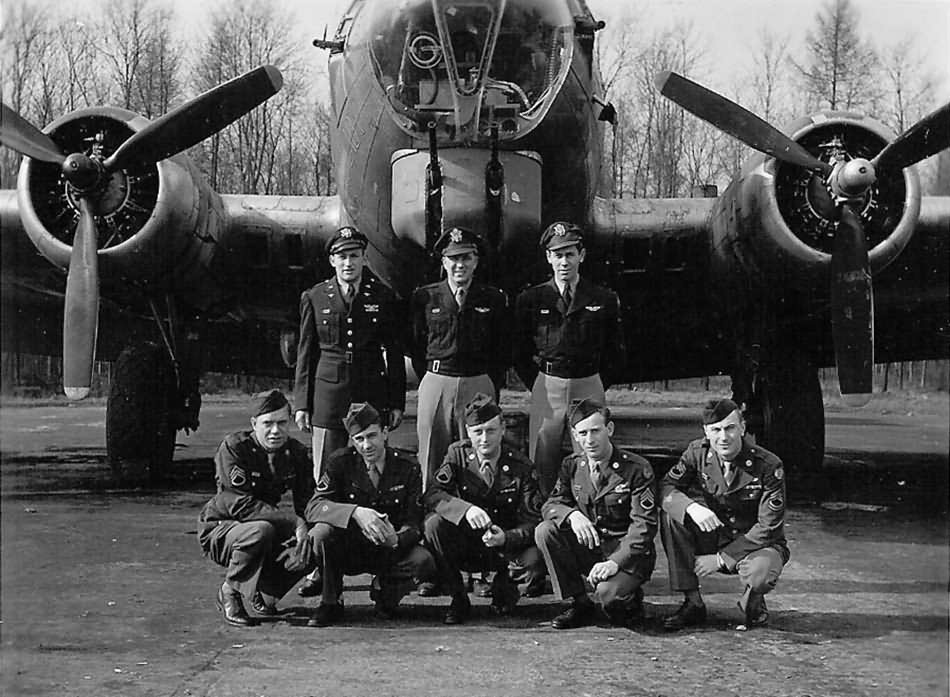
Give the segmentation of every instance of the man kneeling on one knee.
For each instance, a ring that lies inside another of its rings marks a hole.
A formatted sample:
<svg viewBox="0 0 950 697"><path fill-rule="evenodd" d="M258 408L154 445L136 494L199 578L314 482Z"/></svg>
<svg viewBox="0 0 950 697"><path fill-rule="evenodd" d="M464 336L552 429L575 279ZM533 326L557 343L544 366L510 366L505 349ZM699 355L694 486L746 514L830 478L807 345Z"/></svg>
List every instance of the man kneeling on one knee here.
<svg viewBox="0 0 950 697"><path fill-rule="evenodd" d="M387 445L388 429L382 424L379 412L371 404L357 403L351 405L343 422L352 445L334 452L330 457L306 510L306 520L315 524L309 533L322 566L322 601L308 622L309 626L329 626L343 618L343 574L375 573L371 592L377 616L384 619L394 616L399 600L418 583L434 575L435 565L430 553L420 545L423 513L420 504L422 484L419 465L414 458Z"/></svg>
<svg viewBox="0 0 950 697"><path fill-rule="evenodd" d="M668 559L671 588L684 592L685 599L678 611L664 620L664 626L671 630L704 623L707 611L700 590L699 578L718 572L738 575L745 589L739 601L747 627L763 626L769 620L764 595L773 589L789 556L784 530L785 486L782 462L777 456L745 438L745 423L737 405L730 399L711 400L703 410L705 438L693 441L660 483L662 505L661 536Z"/></svg>
<svg viewBox="0 0 950 697"><path fill-rule="evenodd" d="M537 528L535 538L547 565L555 593L562 600L570 600L571 604L551 622L556 630L579 627L593 622L596 601L613 625L632 626L643 618L641 585L650 579L655 563L654 537L657 527L654 475L650 464L640 456L620 450L611 441L614 429L609 410L603 403L593 399L584 399L574 404L568 414L573 436L583 453L570 455L562 461L554 490L542 510L544 520ZM594 602L588 597L583 574L594 591Z"/></svg>
<svg viewBox="0 0 950 697"><path fill-rule="evenodd" d="M443 586L452 599L444 618L445 624L459 624L467 619L472 608L459 569L495 572L491 589L491 609L495 614L506 615L512 612L520 594L508 574L509 562L524 570L529 587L544 581L544 564L533 542L535 527L539 519L540 494L537 472L527 457L503 443L504 429L501 410L491 397L478 392L466 406L464 416L468 438L452 444L425 495L424 502L431 512L425 523L426 542L435 556Z"/></svg>

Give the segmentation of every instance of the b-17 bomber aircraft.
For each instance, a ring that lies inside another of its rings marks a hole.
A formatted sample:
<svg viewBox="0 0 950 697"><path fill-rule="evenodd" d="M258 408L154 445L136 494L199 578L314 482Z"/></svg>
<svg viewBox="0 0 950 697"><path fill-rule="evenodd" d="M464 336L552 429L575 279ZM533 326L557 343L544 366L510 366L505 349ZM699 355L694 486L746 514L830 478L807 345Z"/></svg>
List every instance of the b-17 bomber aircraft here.
<svg viewBox="0 0 950 697"><path fill-rule="evenodd" d="M456 224L472 227L489 241L480 270L511 293L541 279L545 269L537 241L552 220L575 220L589 233L587 272L620 294L628 351L622 374L628 382L728 373L760 441L801 470L821 467L825 427L818 367L837 365L841 392L855 404L868 401L874 362L947 357L950 196L923 196L914 164L950 145L950 105L945 105L898 136L870 116L826 111L805 115L780 131L736 104L671 71L656 77L661 94L757 151L718 198L610 199L600 193L604 128L616 117L604 94L593 47L599 23L582 0L409 0L354 0L333 37L313 41L328 52L333 119L332 150L338 197L236 195L214 192L184 151L250 111L281 89L280 71L266 65L210 90L153 122L117 107L86 108L64 115L41 131L3 106L1 143L24 155L15 190L0 191L5 339L20 351L63 356L65 392L76 399L89 393L94 357L116 359L107 409L108 456L125 478L140 479L170 461L176 430L198 426L197 378L205 370L290 377L295 352L299 293L328 273L322 245L340 225L354 225L369 237L369 268L403 297L439 272L432 246L440 231Z"/></svg>

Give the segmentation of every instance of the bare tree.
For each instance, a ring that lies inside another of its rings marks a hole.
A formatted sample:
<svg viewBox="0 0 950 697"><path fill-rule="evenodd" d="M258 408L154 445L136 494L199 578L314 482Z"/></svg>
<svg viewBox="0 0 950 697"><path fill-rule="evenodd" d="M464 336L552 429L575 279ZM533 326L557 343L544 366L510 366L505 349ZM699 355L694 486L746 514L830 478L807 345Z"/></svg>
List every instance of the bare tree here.
<svg viewBox="0 0 950 697"><path fill-rule="evenodd" d="M877 58L870 44L860 39L857 32L858 14L849 0L829 0L816 15L815 28L806 34L806 59L801 62L793 62L802 82L802 87L809 100L808 108L822 107L825 102L830 109L862 110L874 103L878 96L874 79Z"/></svg>
<svg viewBox="0 0 950 697"><path fill-rule="evenodd" d="M887 89L877 116L897 133L901 133L927 113L934 105L934 97L936 78L926 67L925 56L918 41L914 36L907 36L882 52L881 69L883 79L882 83Z"/></svg>

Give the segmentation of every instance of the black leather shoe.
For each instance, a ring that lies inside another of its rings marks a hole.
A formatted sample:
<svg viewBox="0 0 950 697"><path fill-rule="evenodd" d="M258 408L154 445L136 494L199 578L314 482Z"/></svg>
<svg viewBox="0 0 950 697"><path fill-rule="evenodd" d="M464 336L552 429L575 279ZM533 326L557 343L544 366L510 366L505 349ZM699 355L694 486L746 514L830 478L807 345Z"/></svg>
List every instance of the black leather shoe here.
<svg viewBox="0 0 950 697"><path fill-rule="evenodd" d="M298 589L298 594L302 597L313 597L321 595L322 591L322 579L319 575L314 579L307 577Z"/></svg>
<svg viewBox="0 0 950 697"><path fill-rule="evenodd" d="M423 597L435 597L441 595L441 591L437 584L433 582L426 582L418 583L416 591L418 596Z"/></svg>
<svg viewBox="0 0 950 697"><path fill-rule="evenodd" d="M342 603L337 603L331 604L325 603L321 603L316 609L307 623L307 627L325 627L336 623L342 620L344 615L344 607Z"/></svg>
<svg viewBox="0 0 950 697"><path fill-rule="evenodd" d="M374 612L375 616L381 619L393 619L397 614L397 608L402 596L396 584L391 580L378 576L374 576L370 590L370 599L375 602Z"/></svg>
<svg viewBox="0 0 950 697"><path fill-rule="evenodd" d="M226 621L230 624L236 626L252 626L257 623L246 612L240 592L230 588L226 593L223 587L219 589L217 597L217 609L222 612Z"/></svg>
<svg viewBox="0 0 950 697"><path fill-rule="evenodd" d="M757 593L751 593L745 609L746 624L748 628L767 626L769 619L769 613L766 604L764 595Z"/></svg>
<svg viewBox="0 0 950 697"><path fill-rule="evenodd" d="M466 593L454 596L448 609L443 618L444 623L448 625L455 625L464 623L470 615L471 611L471 604Z"/></svg>
<svg viewBox="0 0 950 697"><path fill-rule="evenodd" d="M517 586L512 583L495 583L492 588L492 600L490 606L490 611L494 614L500 616L507 616L513 614L520 596Z"/></svg>
<svg viewBox="0 0 950 697"><path fill-rule="evenodd" d="M705 605L697 605L686 599L675 613L663 619L663 628L669 631L674 631L682 629L688 626L696 626L705 623L707 614Z"/></svg>
<svg viewBox="0 0 950 697"><path fill-rule="evenodd" d="M252 597L251 602L251 606L255 613L262 616L271 617L276 616L278 613L276 607L267 603L260 592L255 592Z"/></svg>
<svg viewBox="0 0 950 697"><path fill-rule="evenodd" d="M565 610L553 619L551 624L553 628L561 630L582 627L593 623L595 608L592 602L588 601L584 602L575 602Z"/></svg>
<svg viewBox="0 0 950 697"><path fill-rule="evenodd" d="M641 603L635 603L630 607L619 611L608 613L608 619L612 625L632 629L641 625L645 617L643 607Z"/></svg>

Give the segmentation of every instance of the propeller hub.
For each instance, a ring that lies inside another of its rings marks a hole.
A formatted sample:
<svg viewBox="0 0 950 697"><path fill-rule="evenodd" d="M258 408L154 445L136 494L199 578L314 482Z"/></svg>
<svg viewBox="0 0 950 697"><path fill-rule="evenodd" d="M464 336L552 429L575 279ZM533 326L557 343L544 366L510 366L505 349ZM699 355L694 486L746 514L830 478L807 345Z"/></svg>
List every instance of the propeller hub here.
<svg viewBox="0 0 950 697"><path fill-rule="evenodd" d="M855 158L836 165L829 182L832 192L836 198L847 200L855 200L864 196L876 180L875 169L869 160L862 158Z"/></svg>
<svg viewBox="0 0 950 697"><path fill-rule="evenodd" d="M81 191L87 191L95 187L100 180L102 171L100 163L96 160L82 153L73 153L66 157L61 167L63 176L72 186Z"/></svg>

